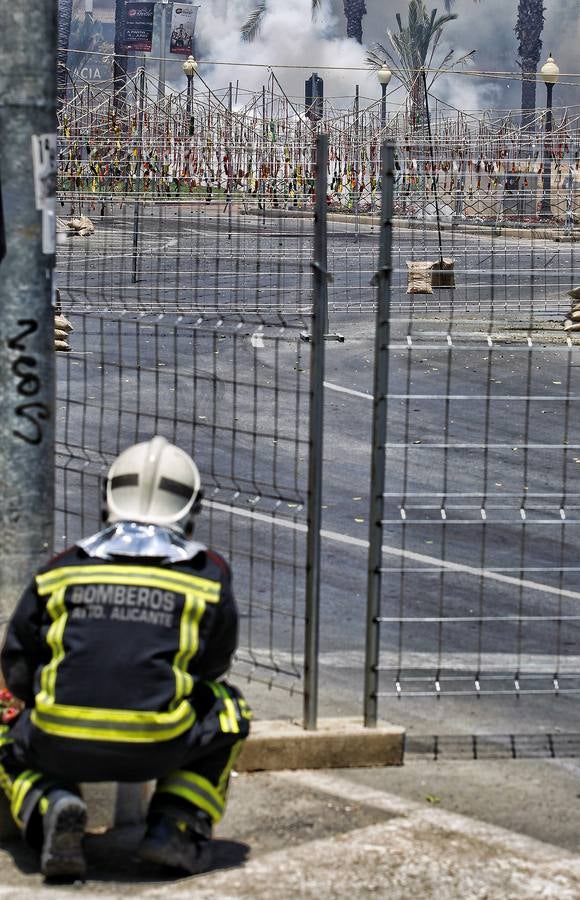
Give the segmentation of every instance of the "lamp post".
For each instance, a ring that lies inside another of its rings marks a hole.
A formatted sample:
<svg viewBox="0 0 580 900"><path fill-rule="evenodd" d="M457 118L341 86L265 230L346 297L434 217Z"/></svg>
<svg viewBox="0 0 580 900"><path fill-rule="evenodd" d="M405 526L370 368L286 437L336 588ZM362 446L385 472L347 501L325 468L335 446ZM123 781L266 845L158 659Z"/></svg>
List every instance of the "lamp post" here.
<svg viewBox="0 0 580 900"><path fill-rule="evenodd" d="M377 77L381 88L381 130L385 129L386 117L386 89L392 77L392 73L384 63L382 67L377 73Z"/></svg>
<svg viewBox="0 0 580 900"><path fill-rule="evenodd" d="M193 78L198 68L198 63L191 54L183 63L183 70L186 75L188 80L187 91L187 113L191 116L193 96Z"/></svg>
<svg viewBox="0 0 580 900"><path fill-rule="evenodd" d="M546 86L547 95L546 108L546 121L544 139L543 170L543 184L540 217L551 217L551 143L552 121L552 94L554 85L558 81L560 71L551 54L540 70L540 74Z"/></svg>

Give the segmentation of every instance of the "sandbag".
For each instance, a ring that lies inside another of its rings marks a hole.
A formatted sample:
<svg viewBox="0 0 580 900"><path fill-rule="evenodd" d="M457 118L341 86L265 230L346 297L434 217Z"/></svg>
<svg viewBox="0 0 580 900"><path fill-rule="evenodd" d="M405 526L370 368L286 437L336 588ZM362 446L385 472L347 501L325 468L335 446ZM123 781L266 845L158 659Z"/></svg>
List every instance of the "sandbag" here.
<svg viewBox="0 0 580 900"><path fill-rule="evenodd" d="M408 269L408 279L407 294L433 294L432 288L431 277L433 263L428 261L411 261L407 260L406 264Z"/></svg>
<svg viewBox="0 0 580 900"><path fill-rule="evenodd" d="M455 288L454 271L454 260L450 258L443 258L432 264L431 283L433 288L441 289L442 288Z"/></svg>

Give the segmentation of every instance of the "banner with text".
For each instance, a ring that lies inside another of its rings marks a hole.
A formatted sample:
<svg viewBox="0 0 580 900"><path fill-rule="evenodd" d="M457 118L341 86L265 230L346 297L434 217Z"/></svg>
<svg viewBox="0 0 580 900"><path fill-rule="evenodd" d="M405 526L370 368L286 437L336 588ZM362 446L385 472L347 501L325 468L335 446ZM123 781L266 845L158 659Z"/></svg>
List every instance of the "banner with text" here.
<svg viewBox="0 0 580 900"><path fill-rule="evenodd" d="M193 38L195 30L196 19L199 6L184 4L174 3L172 13L170 48L170 53L180 54L187 56L193 54Z"/></svg>
<svg viewBox="0 0 580 900"><path fill-rule="evenodd" d="M155 2L142 2L142 0L125 0L125 23L123 44L126 50L132 50L144 52L151 52L152 47L153 27Z"/></svg>

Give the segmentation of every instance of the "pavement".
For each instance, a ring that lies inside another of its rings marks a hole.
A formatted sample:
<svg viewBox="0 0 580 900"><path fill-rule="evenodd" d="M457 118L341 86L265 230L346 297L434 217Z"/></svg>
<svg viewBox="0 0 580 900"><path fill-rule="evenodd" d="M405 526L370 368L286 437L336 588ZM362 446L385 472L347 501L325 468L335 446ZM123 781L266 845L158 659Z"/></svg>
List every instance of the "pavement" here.
<svg viewBox="0 0 580 900"><path fill-rule="evenodd" d="M91 816L86 846L89 869L86 884L46 886L38 873L34 854L16 840L0 843L0 898L23 900L83 894L84 900L110 900L125 897L219 900L250 898L257 900L305 898L436 898L440 900L528 900L550 898L577 900L580 895L580 814L578 770L559 761L434 762L423 760L396 767L306 770L236 774L232 780L228 810L217 832L212 870L192 878L163 878L160 871L140 865L134 855L143 827L111 828L114 792L112 785L89 786ZM550 795L546 793L546 772L550 766L560 782ZM560 822L562 804L568 804L566 822Z"/></svg>

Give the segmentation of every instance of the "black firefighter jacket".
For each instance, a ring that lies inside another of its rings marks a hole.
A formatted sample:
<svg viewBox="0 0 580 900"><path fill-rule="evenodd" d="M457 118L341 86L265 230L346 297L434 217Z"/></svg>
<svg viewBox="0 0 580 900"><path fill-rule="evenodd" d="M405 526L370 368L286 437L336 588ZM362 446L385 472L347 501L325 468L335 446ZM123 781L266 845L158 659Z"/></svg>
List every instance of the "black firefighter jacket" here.
<svg viewBox="0 0 580 900"><path fill-rule="evenodd" d="M40 747L44 738L50 745L98 743L111 747L111 743L158 745L185 734L197 719L191 698L196 682L218 680L227 670L237 642L237 612L232 592L229 567L220 556L204 548L189 560L161 563L146 557L93 558L77 545L61 554L41 569L23 595L10 622L0 660L7 687L30 708L30 725Z"/></svg>

